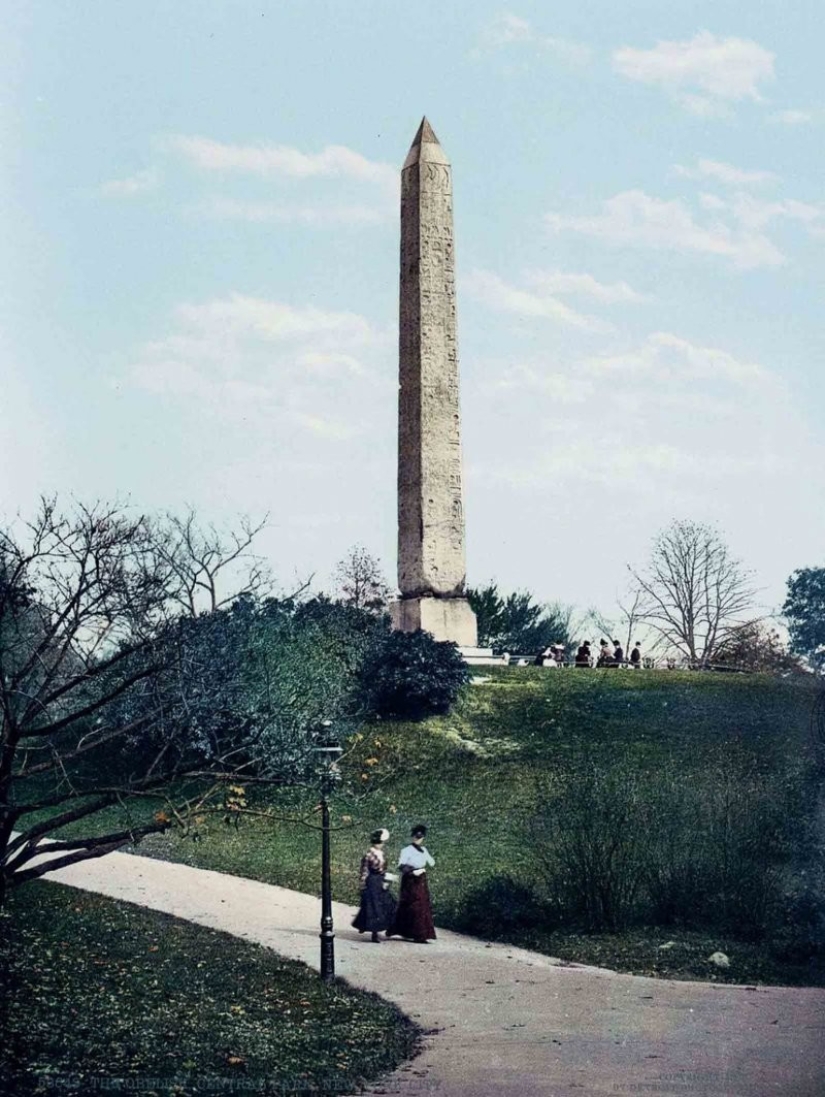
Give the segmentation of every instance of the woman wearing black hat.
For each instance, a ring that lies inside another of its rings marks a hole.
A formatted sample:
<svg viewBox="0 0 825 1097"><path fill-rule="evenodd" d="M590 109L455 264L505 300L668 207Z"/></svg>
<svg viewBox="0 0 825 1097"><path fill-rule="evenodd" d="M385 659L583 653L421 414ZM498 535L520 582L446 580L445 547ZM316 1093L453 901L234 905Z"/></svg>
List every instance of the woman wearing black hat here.
<svg viewBox="0 0 825 1097"><path fill-rule="evenodd" d="M412 843L402 850L399 859L399 867L402 875L398 908L392 925L387 932L387 936L399 936L413 940L417 943L425 943L436 938L426 874L427 867L433 867L435 862L423 844L428 829L423 825L418 825L411 831Z"/></svg>
<svg viewBox="0 0 825 1097"><path fill-rule="evenodd" d="M362 859L360 870L361 897L359 911L351 925L361 933L367 931L371 932L371 940L375 943L381 943L378 933L389 928L395 915L396 903L394 898L387 888L388 880L396 878L386 873L386 859L383 846L390 836L388 831L382 828L371 834L371 846Z"/></svg>

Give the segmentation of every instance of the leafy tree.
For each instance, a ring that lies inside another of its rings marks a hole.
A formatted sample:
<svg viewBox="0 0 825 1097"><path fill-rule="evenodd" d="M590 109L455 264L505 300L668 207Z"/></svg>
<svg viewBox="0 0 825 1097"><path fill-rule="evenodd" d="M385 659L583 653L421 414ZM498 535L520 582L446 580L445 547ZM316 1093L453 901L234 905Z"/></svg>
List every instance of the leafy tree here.
<svg viewBox="0 0 825 1097"><path fill-rule="evenodd" d="M788 620L792 651L806 658L819 670L825 669L825 568L799 568L789 578L787 584L787 595L782 611Z"/></svg>
<svg viewBox="0 0 825 1097"><path fill-rule="evenodd" d="M428 716L447 713L456 700L460 690L469 680L469 670L454 642L437 642L428 632L418 630L412 633L390 632L379 638L368 653L360 671L361 694L368 709L377 716L419 720Z"/></svg>
<svg viewBox="0 0 825 1097"><path fill-rule="evenodd" d="M649 564L644 572L632 572L642 599L636 615L659 635L666 646L688 659L691 664L701 666L711 663L732 634L750 619L754 594L750 573L734 558L718 532L709 526L689 521L675 521L655 538Z"/></svg>
<svg viewBox="0 0 825 1097"><path fill-rule="evenodd" d="M799 658L789 652L779 632L757 620L744 624L731 632L717 650L716 662L740 669L770 673L797 672L803 670Z"/></svg>
<svg viewBox="0 0 825 1097"><path fill-rule="evenodd" d="M340 600L343 605L376 613L380 613L386 610L390 597L390 591L379 563L363 546L355 545L337 565L335 574Z"/></svg>
<svg viewBox="0 0 825 1097"><path fill-rule="evenodd" d="M482 588L466 588L466 596L476 616L479 644L484 647L495 647L500 636L504 634L505 630L503 618L504 606L504 600L500 594L496 582L491 582Z"/></svg>
<svg viewBox="0 0 825 1097"><path fill-rule="evenodd" d="M482 588L467 588L467 598L477 617L479 642L483 646L513 653L526 653L537 652L553 643L560 643L567 647L571 644L571 609L558 603L542 604L535 601L533 595L525 590L503 596L499 591L496 583L492 582Z"/></svg>

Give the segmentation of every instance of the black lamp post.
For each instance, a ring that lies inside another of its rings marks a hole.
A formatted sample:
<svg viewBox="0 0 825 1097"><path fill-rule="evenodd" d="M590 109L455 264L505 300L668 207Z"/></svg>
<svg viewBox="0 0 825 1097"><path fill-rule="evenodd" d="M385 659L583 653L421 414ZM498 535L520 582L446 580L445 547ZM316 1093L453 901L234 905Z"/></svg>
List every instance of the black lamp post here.
<svg viewBox="0 0 825 1097"><path fill-rule="evenodd" d="M342 748L334 742L332 737L328 731L325 743L320 743L314 749L319 762L319 772L321 792L322 834L322 891L320 973L322 979L327 985L335 981L334 941L330 863L330 820L328 799L339 776L337 761L342 752ZM329 723L324 726L329 729Z"/></svg>

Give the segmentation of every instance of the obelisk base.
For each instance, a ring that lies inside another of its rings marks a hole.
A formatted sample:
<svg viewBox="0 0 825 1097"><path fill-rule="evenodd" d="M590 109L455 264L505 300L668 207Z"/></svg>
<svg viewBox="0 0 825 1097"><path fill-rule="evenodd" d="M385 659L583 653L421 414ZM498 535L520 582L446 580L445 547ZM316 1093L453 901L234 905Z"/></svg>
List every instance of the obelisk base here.
<svg viewBox="0 0 825 1097"><path fill-rule="evenodd" d="M466 599L462 597L451 598L429 596L417 598L402 598L392 604L390 608L393 629L410 632L420 629L431 633L437 641L453 641L461 647L475 648L477 644L477 627L476 616Z"/></svg>

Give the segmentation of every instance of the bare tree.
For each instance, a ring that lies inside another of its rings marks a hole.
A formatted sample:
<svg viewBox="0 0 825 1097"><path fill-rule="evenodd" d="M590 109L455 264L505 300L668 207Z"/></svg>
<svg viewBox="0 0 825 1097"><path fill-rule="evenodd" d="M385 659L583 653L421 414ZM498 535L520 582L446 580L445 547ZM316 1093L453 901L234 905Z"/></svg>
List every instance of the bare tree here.
<svg viewBox="0 0 825 1097"><path fill-rule="evenodd" d="M224 753L187 750L187 732L213 711L210 686L185 667L193 649L183 644L206 620L195 617L197 592L205 589L208 606L225 605L231 594L218 592L217 577L248 548L255 530L248 525L230 539L230 549L198 537L193 516L166 526L112 505L77 506L71 514L60 513L54 500L44 499L34 520L0 532L0 903L7 889L56 868L105 853L149 833L164 830L175 813L202 805L248 766L249 754L234 748ZM144 797L166 806L147 821L82 838L64 838L48 845L53 860L38 862L48 835L112 806ZM192 778L177 807L169 797ZM256 589L258 572L252 569L249 583ZM179 532L179 541L169 540L169 529ZM194 687L183 691L178 686L184 680Z"/></svg>
<svg viewBox="0 0 825 1097"><path fill-rule="evenodd" d="M617 601L622 627L626 626L625 659L628 659L633 644L636 638L637 627L643 620L641 612L642 608L642 595L640 590L635 589L624 598Z"/></svg>
<svg viewBox="0 0 825 1097"><path fill-rule="evenodd" d="M607 616L594 606L590 607L576 624L576 631L588 635L595 632L606 638L617 639L624 643L624 650L626 659L636 635L637 626L643 622L640 616L641 596L638 590L634 590L616 600L617 612L615 616ZM626 641L621 640L623 632L626 636Z"/></svg>
<svg viewBox="0 0 825 1097"><path fill-rule="evenodd" d="M237 529L222 532L213 525L204 526L200 524L193 509L189 508L182 517L170 514L153 522L154 542L161 563L172 583L171 595L184 611L194 616L201 610L214 611L228 604L241 593L259 596L270 593L273 585L269 569L265 561L251 551L253 541L267 524L267 518L254 522L248 517L241 518ZM233 576L242 576L242 588L230 583Z"/></svg>
<svg viewBox="0 0 825 1097"><path fill-rule="evenodd" d="M343 603L358 609L364 609L374 612L380 612L387 608L390 596L390 591L379 563L363 546L357 545L349 550L347 554L337 565L335 575L337 586Z"/></svg>
<svg viewBox="0 0 825 1097"><path fill-rule="evenodd" d="M631 569L641 598L637 607L639 618L658 634L666 645L686 658L691 665L703 666L712 662L733 632L751 618L755 591L750 573L733 557L719 533L709 526L689 521L675 521L656 537L647 570L640 573Z"/></svg>

